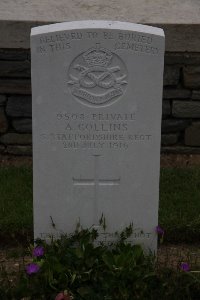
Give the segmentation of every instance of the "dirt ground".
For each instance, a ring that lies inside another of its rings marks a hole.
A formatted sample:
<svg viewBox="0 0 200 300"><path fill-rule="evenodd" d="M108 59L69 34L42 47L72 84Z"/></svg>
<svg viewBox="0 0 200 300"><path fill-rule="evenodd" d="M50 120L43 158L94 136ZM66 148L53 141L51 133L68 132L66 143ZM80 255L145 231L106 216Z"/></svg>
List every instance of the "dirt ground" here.
<svg viewBox="0 0 200 300"><path fill-rule="evenodd" d="M162 154L161 157L161 167L185 167L200 166L200 154ZM3 166L24 166L22 165L28 166L32 166L32 159L31 157L23 156L1 156L0 154L0 167Z"/></svg>
<svg viewBox="0 0 200 300"><path fill-rule="evenodd" d="M32 157L22 156L10 156L0 155L0 167L15 166L32 166Z"/></svg>
<svg viewBox="0 0 200 300"><path fill-rule="evenodd" d="M162 154L161 157L161 167L185 167L200 166L200 154Z"/></svg>
<svg viewBox="0 0 200 300"><path fill-rule="evenodd" d="M157 258L158 266L161 267L167 267L172 268L177 270L180 269L180 265L182 262L186 262L190 265L191 271L199 271L200 273L200 244L192 245L184 244L180 244L174 245L170 244L168 245L163 245L158 248L158 254Z"/></svg>
<svg viewBox="0 0 200 300"><path fill-rule="evenodd" d="M158 268L165 267L172 268L176 270L180 269L180 264L183 262L187 262L190 266L190 270L193 272L200 272L200 245L189 245L183 244L181 245L165 245L159 246L157 256L157 260ZM26 265L31 262L31 256L26 255L24 256L19 256L19 253L22 253L25 249L17 247L19 248L0 249L0 268L4 268L12 276L18 272L19 270L23 270Z"/></svg>

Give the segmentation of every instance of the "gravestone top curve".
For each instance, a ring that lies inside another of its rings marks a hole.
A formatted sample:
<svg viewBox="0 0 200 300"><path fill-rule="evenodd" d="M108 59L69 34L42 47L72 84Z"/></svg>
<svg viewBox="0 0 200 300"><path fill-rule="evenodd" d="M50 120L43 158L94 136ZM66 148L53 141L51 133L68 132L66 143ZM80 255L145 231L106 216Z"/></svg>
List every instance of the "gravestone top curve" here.
<svg viewBox="0 0 200 300"><path fill-rule="evenodd" d="M31 35L42 34L53 32L66 30L85 29L95 29L100 28L98 29L128 30L140 32L145 33L160 35L164 37L164 33L163 29L151 26L144 25L131 23L129 22L112 21L100 20L84 20L80 21L76 21L59 23L35 27L31 29Z"/></svg>

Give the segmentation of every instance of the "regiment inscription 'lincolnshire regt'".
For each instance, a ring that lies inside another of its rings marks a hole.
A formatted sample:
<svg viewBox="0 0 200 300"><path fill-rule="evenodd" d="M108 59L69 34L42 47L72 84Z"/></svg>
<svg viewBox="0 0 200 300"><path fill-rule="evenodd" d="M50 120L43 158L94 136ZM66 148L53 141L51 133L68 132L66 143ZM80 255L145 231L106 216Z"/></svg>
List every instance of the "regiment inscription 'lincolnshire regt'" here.
<svg viewBox="0 0 200 300"><path fill-rule="evenodd" d="M33 106L33 142L34 174L34 236L47 238L49 234L56 235L61 232L72 232L79 221L84 228L94 226L98 229L100 219L103 213L107 225L106 232L100 234L100 239L112 242L114 231L120 230L133 223L135 229L130 241L143 244L152 250L156 249L156 239L155 228L158 222L159 177L161 110L164 47L164 34L162 29L141 25L123 22L99 21L77 21L43 26L32 29L31 38ZM55 227L51 226L54 221Z"/></svg>

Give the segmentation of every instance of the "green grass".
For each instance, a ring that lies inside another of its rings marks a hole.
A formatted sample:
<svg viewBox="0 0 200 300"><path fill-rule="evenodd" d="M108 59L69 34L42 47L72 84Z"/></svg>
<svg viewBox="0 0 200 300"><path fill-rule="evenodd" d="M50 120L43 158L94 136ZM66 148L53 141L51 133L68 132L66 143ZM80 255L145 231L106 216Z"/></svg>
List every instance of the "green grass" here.
<svg viewBox="0 0 200 300"><path fill-rule="evenodd" d="M33 218L32 203L32 169L24 167L10 167L6 168L0 168L0 234L1 239L2 243L6 240L6 242L15 237L16 233L20 236L24 236L32 231Z"/></svg>
<svg viewBox="0 0 200 300"><path fill-rule="evenodd" d="M189 168L185 169L181 168L169 169L161 169L160 188L160 198L159 223L165 230L165 240L172 242L192 242L200 240L200 168ZM13 236L17 233L19 235L31 234L33 225L32 206L32 169L29 167L6 167L0 168L0 236L6 236L9 238Z"/></svg>
<svg viewBox="0 0 200 300"><path fill-rule="evenodd" d="M200 241L200 168L189 168L185 169L181 168L174 169L161 169L160 186L160 198L159 221L160 225L165 229L166 233L166 239L172 241L192 242L196 241Z"/></svg>

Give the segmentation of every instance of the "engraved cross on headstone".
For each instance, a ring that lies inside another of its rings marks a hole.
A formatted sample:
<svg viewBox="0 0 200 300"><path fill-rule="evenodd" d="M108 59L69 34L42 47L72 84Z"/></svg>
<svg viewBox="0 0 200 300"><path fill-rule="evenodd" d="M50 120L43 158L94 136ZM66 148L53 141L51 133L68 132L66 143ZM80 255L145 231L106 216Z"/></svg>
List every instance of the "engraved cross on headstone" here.
<svg viewBox="0 0 200 300"><path fill-rule="evenodd" d="M72 177L74 186L93 186L94 188L94 225L98 226L99 222L98 215L98 201L100 200L99 197L99 187L106 186L110 186L119 185L120 183L120 177L116 178L110 178L106 179L102 178L99 177L99 159L100 155L93 155L94 157L94 178L73 178Z"/></svg>

